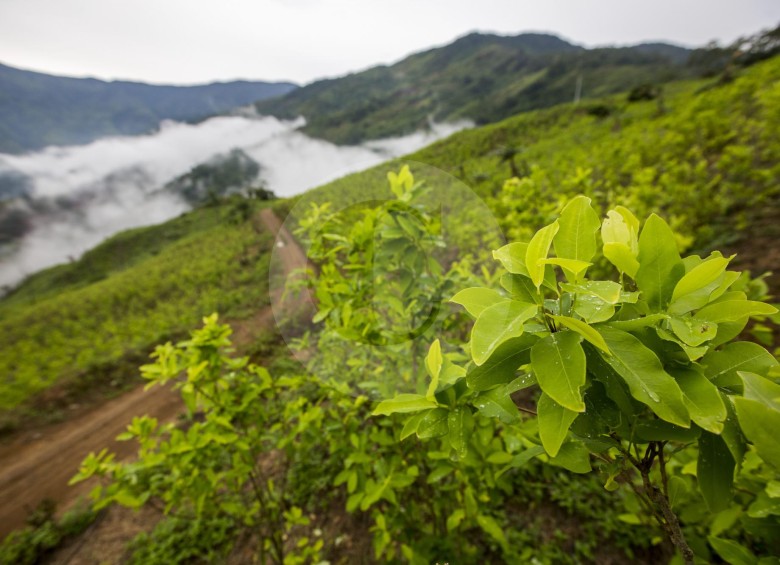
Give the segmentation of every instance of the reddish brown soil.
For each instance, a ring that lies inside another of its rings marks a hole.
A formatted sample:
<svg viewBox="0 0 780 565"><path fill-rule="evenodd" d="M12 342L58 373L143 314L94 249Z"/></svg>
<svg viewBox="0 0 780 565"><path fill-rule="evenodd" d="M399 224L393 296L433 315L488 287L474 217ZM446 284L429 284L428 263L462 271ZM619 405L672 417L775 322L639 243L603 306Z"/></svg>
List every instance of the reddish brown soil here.
<svg viewBox="0 0 780 565"><path fill-rule="evenodd" d="M122 432L134 417L146 414L164 421L175 419L182 409L181 397L168 388L156 387L144 392L143 385L125 394L85 410L80 410L71 418L61 423L19 431L0 446L0 540L16 528L22 527L29 512L45 499L53 500L59 509L66 508L91 488L90 484L68 486L68 481L77 471L82 460L90 453L106 448L116 453L119 459L131 456L137 449L135 442L118 442L113 439ZM306 256L270 209L263 209L253 221L257 230L268 230L284 242L283 247L278 245L275 249L285 277L294 269L306 266ZM271 306L266 306L251 317L234 323L234 341L238 348L249 344L263 332L273 328L274 318ZM272 300L279 300L280 296L271 296Z"/></svg>

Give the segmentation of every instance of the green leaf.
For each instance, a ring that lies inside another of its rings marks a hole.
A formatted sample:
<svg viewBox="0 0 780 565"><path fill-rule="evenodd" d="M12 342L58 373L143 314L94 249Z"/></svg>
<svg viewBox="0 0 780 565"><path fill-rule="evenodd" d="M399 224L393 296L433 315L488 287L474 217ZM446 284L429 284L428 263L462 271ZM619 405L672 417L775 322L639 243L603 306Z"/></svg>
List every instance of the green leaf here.
<svg viewBox="0 0 780 565"><path fill-rule="evenodd" d="M482 393L474 400L474 404L478 409L481 415L488 418L497 418L506 423L513 423L519 420L518 409L507 392L505 387L499 387L486 392Z"/></svg>
<svg viewBox="0 0 780 565"><path fill-rule="evenodd" d="M527 276L508 273L501 275L500 282L501 286L508 292L513 299L523 302L534 303L539 301L539 297L534 286L532 281Z"/></svg>
<svg viewBox="0 0 780 565"><path fill-rule="evenodd" d="M647 220L639 238L639 249L638 258L640 265L635 278L637 285L652 311L662 311L668 303L675 287L684 274L684 267L678 251L675 235L665 221L653 213Z"/></svg>
<svg viewBox="0 0 780 565"><path fill-rule="evenodd" d="M559 227L558 219L555 222L537 231L528 245L525 258L525 262L526 268L530 277L537 289L540 287L544 279L545 269L545 265L540 263L540 260L547 258L552 241L558 231Z"/></svg>
<svg viewBox="0 0 780 565"><path fill-rule="evenodd" d="M698 441L699 451L697 466L697 476L700 489L710 511L714 513L727 509L730 504L734 477L735 461L724 441L720 436L704 431Z"/></svg>
<svg viewBox="0 0 780 565"><path fill-rule="evenodd" d="M510 301L503 303L497 304L484 310L474 324L471 335L471 352L474 362L478 365L482 365L501 344L512 338L520 336L524 330L524 322L537 314L538 306L531 304L514 301Z"/></svg>
<svg viewBox="0 0 780 565"><path fill-rule="evenodd" d="M451 465L439 465L429 474L426 481L428 484L432 484L438 482L455 470Z"/></svg>
<svg viewBox="0 0 780 565"><path fill-rule="evenodd" d="M737 372L744 383L743 396L748 399L758 401L780 413L780 386L769 379L753 373L742 371Z"/></svg>
<svg viewBox="0 0 780 565"><path fill-rule="evenodd" d="M718 327L715 323L687 316L685 317L673 317L669 320L671 329L678 338L687 345L693 347L699 346L705 342L711 340L716 336Z"/></svg>
<svg viewBox="0 0 780 565"><path fill-rule="evenodd" d="M757 561L756 557L746 548L739 544L733 541L719 538L710 535L707 540L719 556L727 563L731 565L755 565Z"/></svg>
<svg viewBox="0 0 780 565"><path fill-rule="evenodd" d="M446 523L446 527L448 532L454 531L460 524L465 517L465 511L461 508L457 508L450 515L447 519Z"/></svg>
<svg viewBox="0 0 780 565"><path fill-rule="evenodd" d="M578 413L568 409L555 402L552 398L545 393L542 393L537 404L537 411L540 439L545 450L551 457L555 457L558 453L568 433L569 428L576 418Z"/></svg>
<svg viewBox="0 0 780 565"><path fill-rule="evenodd" d="M528 247L528 243L515 242L506 245L493 252L493 257L501 262L505 269L510 273L521 275L530 276L526 266L526 255Z"/></svg>
<svg viewBox="0 0 780 565"><path fill-rule="evenodd" d="M389 415L395 413L406 413L429 409L438 406L436 402L418 394L398 394L395 398L382 401L372 413L372 415Z"/></svg>
<svg viewBox="0 0 780 565"><path fill-rule="evenodd" d="M612 354L604 359L626 383L633 397L648 406L661 419L686 428L690 426L690 416L682 398L682 391L674 379L664 371L660 361L653 351L644 346L641 341L629 333L609 328L599 328Z"/></svg>
<svg viewBox="0 0 780 565"><path fill-rule="evenodd" d="M437 408L430 411L423 417L418 426L417 431L417 436L421 439L429 439L446 435L448 432L448 423L449 411L444 408Z"/></svg>
<svg viewBox="0 0 780 565"><path fill-rule="evenodd" d="M503 343L496 350L485 363L469 372L466 377L467 386L474 391L484 391L509 382L513 380L518 367L530 362L530 351L533 344L537 341L537 337L529 334L525 334L518 338L513 338Z"/></svg>
<svg viewBox="0 0 780 565"><path fill-rule="evenodd" d="M585 406L580 389L586 382L586 361L584 352L580 344L581 338L579 334L571 331L555 332L534 344L531 350L531 364L541 389L555 401L562 406L575 412L581 412L585 410Z"/></svg>
<svg viewBox="0 0 780 565"><path fill-rule="evenodd" d="M561 285L563 290L579 294L587 294L595 296L607 303L614 305L621 301L621 297L623 290L622 286L618 283L613 281L588 281L578 284L569 284L565 283Z"/></svg>
<svg viewBox="0 0 780 565"><path fill-rule="evenodd" d="M554 239L554 247L556 255L560 258L589 262L597 252L596 232L600 229L599 217L592 207L590 198L580 195L569 201L562 211L558 220L560 228Z"/></svg>
<svg viewBox="0 0 780 565"><path fill-rule="evenodd" d="M702 308L696 313L696 317L705 320L716 323L736 321L752 316L761 315L771 315L779 312L775 307L761 302L745 300L727 300L720 302L712 303Z"/></svg>
<svg viewBox="0 0 780 565"><path fill-rule="evenodd" d="M770 368L778 365L778 361L765 349L759 345L749 342L734 342L724 346L720 351L713 351L704 356L701 361L705 369L705 376L717 386L722 388L737 389L741 392L742 386L742 379L738 376L738 371L744 371L762 374L766 374Z"/></svg>
<svg viewBox="0 0 780 565"><path fill-rule="evenodd" d="M620 243L604 243L603 250L603 255L622 273L626 273L630 278L635 278L640 265L635 255L631 250L628 245Z"/></svg>
<svg viewBox="0 0 780 565"><path fill-rule="evenodd" d="M566 442L560 449L557 455L549 460L550 464L562 467L572 472L581 474L585 473L589 473L592 469L590 462L590 454L586 446L579 442Z"/></svg>
<svg viewBox="0 0 780 565"><path fill-rule="evenodd" d="M480 514L477 517L477 522L480 528L497 542L504 549L506 549L508 545L507 541L502 529L492 517L486 515Z"/></svg>
<svg viewBox="0 0 780 565"><path fill-rule="evenodd" d="M574 259L554 258L549 258L547 259L540 259L539 263L543 265L555 265L563 268L568 280L575 280L593 264L591 263Z"/></svg>
<svg viewBox="0 0 780 565"><path fill-rule="evenodd" d="M609 347L599 332L588 324L577 319L565 316L558 316L552 315L555 322L579 334L589 342L607 354L611 354Z"/></svg>
<svg viewBox="0 0 780 565"><path fill-rule="evenodd" d="M698 371L688 368L679 368L672 373L683 393L683 401L688 409L692 420L702 428L714 434L719 434L723 431L724 423L727 417L727 411L717 387Z"/></svg>
<svg viewBox="0 0 780 565"><path fill-rule="evenodd" d="M460 406L452 410L448 416L448 437L450 445L461 459L467 455L469 440L473 432L474 424L474 419L470 409L466 407Z"/></svg>
<svg viewBox="0 0 780 565"><path fill-rule="evenodd" d="M426 398L430 401L435 402L435 393L438 386L443 360L440 342L437 338L431 345L425 360L425 364L428 372L431 377L431 381L427 391Z"/></svg>
<svg viewBox="0 0 780 565"><path fill-rule="evenodd" d="M731 258L715 257L700 264L692 269L681 278L676 285L672 294L672 302L707 286L716 281L724 272Z"/></svg>
<svg viewBox="0 0 780 565"><path fill-rule="evenodd" d="M480 287L473 287L462 290L455 295L450 301L463 306L472 316L476 318L487 308L499 303L508 301L508 298L497 291L492 289Z"/></svg>
<svg viewBox="0 0 780 565"><path fill-rule="evenodd" d="M780 471L780 435L778 431L780 427L780 413L759 401L737 397L733 399L741 428L748 440L753 443L759 456Z"/></svg>
<svg viewBox="0 0 780 565"><path fill-rule="evenodd" d="M424 416L425 416L426 412L420 412L408 418L404 424L400 436L400 441L402 441L408 437L416 433L420 422Z"/></svg>

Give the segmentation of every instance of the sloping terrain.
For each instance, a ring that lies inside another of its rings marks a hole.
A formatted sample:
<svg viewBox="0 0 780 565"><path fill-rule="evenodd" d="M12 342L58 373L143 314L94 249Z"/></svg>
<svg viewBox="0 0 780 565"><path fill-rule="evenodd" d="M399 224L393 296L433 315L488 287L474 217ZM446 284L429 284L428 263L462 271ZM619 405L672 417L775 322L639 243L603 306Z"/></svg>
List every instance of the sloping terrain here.
<svg viewBox="0 0 780 565"><path fill-rule="evenodd" d="M473 33L445 46L414 54L391 66L379 66L343 77L315 82L279 98L257 102L256 107L262 113L289 119L302 115L308 120L304 132L342 144L353 144L364 140L399 135L425 128L431 121L473 120L478 124L493 122L527 110L555 105L573 99L579 81L582 97L591 98L629 89L640 84L662 82L688 74L685 64L690 50L668 44L646 44L632 47L587 49L547 34L522 34L515 37Z"/></svg>

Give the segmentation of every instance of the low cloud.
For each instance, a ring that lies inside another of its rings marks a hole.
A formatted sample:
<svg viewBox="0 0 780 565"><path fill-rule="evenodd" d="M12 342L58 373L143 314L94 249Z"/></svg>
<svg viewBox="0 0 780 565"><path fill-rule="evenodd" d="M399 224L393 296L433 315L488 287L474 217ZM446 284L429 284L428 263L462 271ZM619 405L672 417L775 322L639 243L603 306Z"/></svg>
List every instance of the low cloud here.
<svg viewBox="0 0 780 565"><path fill-rule="evenodd" d="M158 132L146 136L106 138L84 146L51 147L39 152L16 156L0 154L0 177L16 179L25 192L23 198L9 191L5 205L27 215L31 228L22 238L0 248L0 285L13 285L28 275L43 268L75 258L107 237L124 229L162 222L184 212L189 206L177 195L158 192L165 184L215 156L238 147L260 164L262 180L279 196L291 196L339 177L413 151L469 125L465 122L450 124L432 124L428 131L346 147L311 138L298 131L303 120L284 122L271 117L227 116L210 119L199 124L163 123Z"/></svg>

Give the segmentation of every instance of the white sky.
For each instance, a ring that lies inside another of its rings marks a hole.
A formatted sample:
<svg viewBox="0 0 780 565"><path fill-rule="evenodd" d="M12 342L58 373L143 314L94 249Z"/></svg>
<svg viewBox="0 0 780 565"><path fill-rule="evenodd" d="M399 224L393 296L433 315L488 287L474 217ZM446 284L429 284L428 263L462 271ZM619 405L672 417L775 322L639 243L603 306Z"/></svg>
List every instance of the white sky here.
<svg viewBox="0 0 780 565"><path fill-rule="evenodd" d="M548 31L587 46L661 40L692 46L716 39L725 42L780 23L780 0L329 0L0 0L0 62L14 66L64 75L183 84L235 79L290 80L301 83L328 76L336 76L382 63L393 63L411 52L446 43L473 30L512 34L528 31Z"/></svg>

